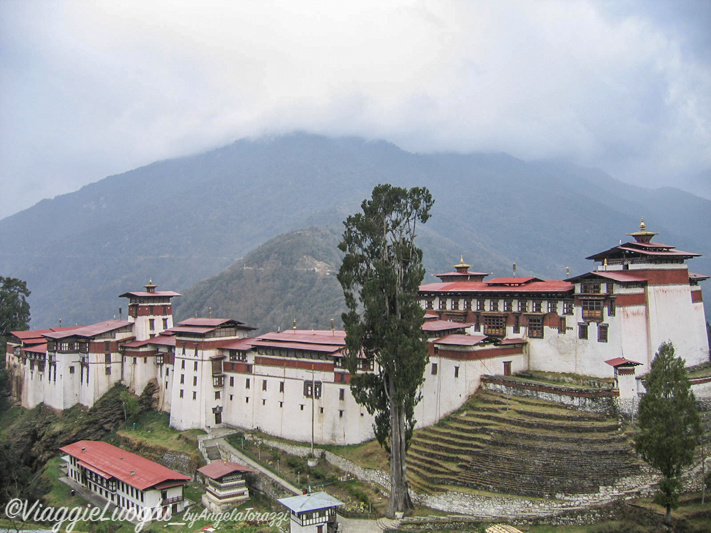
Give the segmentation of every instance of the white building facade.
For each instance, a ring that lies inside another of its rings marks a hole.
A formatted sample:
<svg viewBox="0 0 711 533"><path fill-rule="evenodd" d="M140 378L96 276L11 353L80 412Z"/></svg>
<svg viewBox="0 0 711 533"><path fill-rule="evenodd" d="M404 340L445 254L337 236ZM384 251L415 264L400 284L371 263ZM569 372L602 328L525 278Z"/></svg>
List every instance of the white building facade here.
<svg viewBox="0 0 711 533"><path fill-rule="evenodd" d="M15 333L8 343L8 366L15 398L26 408L43 403L62 410L78 403L89 406L117 382L139 395L150 382L155 385L159 409L169 412L172 426L180 430L227 425L258 430L287 439L322 444L354 444L373 438L373 418L350 394L350 375L343 362L345 332L332 330L273 332L250 338L253 328L231 319L192 318L173 325L171 299L178 293L157 290L150 282L145 291L124 293L129 299L128 321L110 321L86 327ZM589 257L600 264L596 270L564 280L545 281L535 277L489 278L487 273L471 272L462 260L454 272L439 275L441 281L420 286L420 300L427 313L423 329L429 339L430 360L425 370L421 401L414 412L419 426L429 426L461 406L479 387L481 375L508 375L527 370L570 373L618 380L620 396L634 398L640 383L635 378L648 372L661 342L671 342L689 367L710 360L700 282L709 277L688 272L686 261L699 255L654 242L643 224L632 241ZM362 359L358 373L377 371L372 361Z"/></svg>
<svg viewBox="0 0 711 533"><path fill-rule="evenodd" d="M184 485L190 481L190 477L171 470L159 464L101 441L79 441L59 449L65 454L64 458L67 468L67 477L119 508L129 511L137 517L151 517L155 518L181 512L185 509Z"/></svg>

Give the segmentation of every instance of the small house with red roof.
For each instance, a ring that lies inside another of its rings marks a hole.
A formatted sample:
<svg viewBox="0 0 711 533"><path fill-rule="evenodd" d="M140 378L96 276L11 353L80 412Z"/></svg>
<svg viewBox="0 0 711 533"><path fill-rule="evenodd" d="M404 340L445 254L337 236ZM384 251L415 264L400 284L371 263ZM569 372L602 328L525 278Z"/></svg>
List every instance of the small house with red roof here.
<svg viewBox="0 0 711 533"><path fill-rule="evenodd" d="M61 448L67 467L67 476L72 480L98 496L120 508L131 510L142 516L175 514L183 511L186 505L183 490L185 485L191 478L152 461L104 442L82 440Z"/></svg>
<svg viewBox="0 0 711 533"><path fill-rule="evenodd" d="M197 471L206 489L206 493L202 498L202 503L210 512L222 513L230 510L243 501L249 499L249 492L244 475L254 472L252 470L238 463L218 460L201 467Z"/></svg>

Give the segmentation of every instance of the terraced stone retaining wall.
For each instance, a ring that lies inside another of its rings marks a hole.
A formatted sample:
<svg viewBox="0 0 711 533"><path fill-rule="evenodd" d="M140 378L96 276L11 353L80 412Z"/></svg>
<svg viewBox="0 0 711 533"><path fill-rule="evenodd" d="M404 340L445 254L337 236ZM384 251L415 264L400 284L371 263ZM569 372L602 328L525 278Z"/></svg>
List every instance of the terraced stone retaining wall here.
<svg viewBox="0 0 711 533"><path fill-rule="evenodd" d="M380 485L384 489L389 492L390 488L389 475L381 470L364 468L350 461L328 451L319 449L315 449L316 455L321 455L327 462L343 471L348 473L359 479ZM263 439L263 443L269 446L280 449L292 455L302 457L306 457L310 451L310 447L292 445L272 440Z"/></svg>
<svg viewBox="0 0 711 533"><path fill-rule="evenodd" d="M611 388L603 389L583 387L569 387L555 384L529 383L513 378L487 375L481 377L481 387L486 390L514 396L528 397L573 406L584 411L599 413L614 413L617 409L617 395L616 390Z"/></svg>

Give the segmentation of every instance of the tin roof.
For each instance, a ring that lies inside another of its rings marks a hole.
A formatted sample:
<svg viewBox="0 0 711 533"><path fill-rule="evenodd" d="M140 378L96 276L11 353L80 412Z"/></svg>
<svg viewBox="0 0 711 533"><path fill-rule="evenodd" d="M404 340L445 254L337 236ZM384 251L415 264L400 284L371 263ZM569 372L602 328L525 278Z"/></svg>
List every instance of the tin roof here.
<svg viewBox="0 0 711 533"><path fill-rule="evenodd" d="M312 493L281 499L277 500L283 505L295 513L299 513L328 508L335 507L343 505L344 503L324 492Z"/></svg>
<svg viewBox="0 0 711 533"><path fill-rule="evenodd" d="M345 344L322 344L299 342L278 341L257 339L252 341L252 345L255 346L282 348L298 350L318 351L322 352L331 353L337 352L344 348Z"/></svg>
<svg viewBox="0 0 711 533"><path fill-rule="evenodd" d="M533 293L568 292L573 290L573 285L567 281L552 280L548 281L543 281L536 278L499 278L497 279L480 282L468 281L437 283L426 284L419 287L420 292L449 292L472 293L498 293L505 292L514 293L518 292L523 293ZM506 284L510 280L528 280L523 283L513 282Z"/></svg>
<svg viewBox="0 0 711 533"><path fill-rule="evenodd" d="M87 326L69 329L65 331L45 333L44 336L48 338L57 339L67 338L72 336L91 337L102 334L131 325L133 322L112 319Z"/></svg>
<svg viewBox="0 0 711 533"><path fill-rule="evenodd" d="M456 334L452 334L430 341L434 344L446 345L461 346L475 346L487 338L485 335L474 335Z"/></svg>
<svg viewBox="0 0 711 533"><path fill-rule="evenodd" d="M254 338L245 338L241 339L233 340L221 345L220 348L233 350L248 351L253 346Z"/></svg>
<svg viewBox="0 0 711 533"><path fill-rule="evenodd" d="M79 328L79 326L74 326L70 327L63 327L34 330L11 331L10 333L17 338L27 344L39 343L46 342L44 335L48 333L62 332L70 330L74 330Z"/></svg>
<svg viewBox="0 0 711 533"><path fill-rule="evenodd" d="M636 283L649 281L646 278L622 272L612 271L595 271L569 278L565 281L573 282L590 277L598 277L615 281L622 283Z"/></svg>
<svg viewBox="0 0 711 533"><path fill-rule="evenodd" d="M339 330L287 330L282 332L271 332L259 336L257 340L264 341L278 341L294 343L319 344L345 346L345 331Z"/></svg>
<svg viewBox="0 0 711 533"><path fill-rule="evenodd" d="M150 345L154 345L169 346L174 347L176 342L175 336L159 336L161 335L144 340L140 341L133 341L123 344L123 347L128 348L135 348L142 347Z"/></svg>
<svg viewBox="0 0 711 533"><path fill-rule="evenodd" d="M430 332L435 331L443 331L455 329L462 329L467 327L471 324L462 323L444 320L429 320L424 322L422 326L422 330Z"/></svg>
<svg viewBox="0 0 711 533"><path fill-rule="evenodd" d="M46 353L47 349L47 344L45 341L44 343L35 345L30 346L32 347L27 347L22 349L23 352L35 353L39 353L41 354Z"/></svg>
<svg viewBox="0 0 711 533"><path fill-rule="evenodd" d="M254 471L240 464L232 462L222 461L214 461L198 469L199 472L212 479L218 479L234 472L252 472Z"/></svg>
<svg viewBox="0 0 711 533"><path fill-rule="evenodd" d="M243 325L243 323L232 319L218 318L199 318L190 318L182 321L177 325L184 326L189 326L208 327L215 328L221 325L229 323L233 323L237 325Z"/></svg>
<svg viewBox="0 0 711 533"><path fill-rule="evenodd" d="M623 357L619 357L617 358L613 358L604 362L614 367L625 366L637 366L643 364L634 361L628 360Z"/></svg>
<svg viewBox="0 0 711 533"><path fill-rule="evenodd" d="M77 459L104 477L111 476L140 490L144 490L168 481L183 483L190 481L191 477L179 473L159 464L101 441L82 440L61 448L59 450Z"/></svg>
<svg viewBox="0 0 711 533"><path fill-rule="evenodd" d="M181 294L173 291L156 291L152 292L142 291L129 291L118 296L121 297L131 297L129 296L138 297L144 297L159 298L169 297L182 296Z"/></svg>
<svg viewBox="0 0 711 533"><path fill-rule="evenodd" d="M485 277L491 275L491 273L465 271L467 272L452 271L454 272L449 272L445 273L435 274L436 277L447 277L460 276L465 277L469 276L480 277Z"/></svg>
<svg viewBox="0 0 711 533"><path fill-rule="evenodd" d="M636 254L647 257L668 257L691 258L700 256L701 254L679 250L672 246L654 243L645 243L631 242L622 244L590 256L587 259L598 261L602 261L606 258L611 258L627 256L633 256Z"/></svg>

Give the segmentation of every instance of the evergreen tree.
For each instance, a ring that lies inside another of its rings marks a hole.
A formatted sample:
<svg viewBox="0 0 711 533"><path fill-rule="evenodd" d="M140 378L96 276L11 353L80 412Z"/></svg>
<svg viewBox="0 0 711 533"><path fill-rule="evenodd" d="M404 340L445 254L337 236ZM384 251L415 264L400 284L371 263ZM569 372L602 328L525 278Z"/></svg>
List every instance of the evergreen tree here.
<svg viewBox="0 0 711 533"><path fill-rule="evenodd" d="M0 412L7 407L5 397L9 395L9 384L5 361L5 356L7 337L10 331L27 330L29 325L30 315L30 308L27 298L30 294L25 281L14 278L0 276Z"/></svg>
<svg viewBox="0 0 711 533"><path fill-rule="evenodd" d="M414 408L419 400L419 389L424 379L424 370L428 360L426 340L421 328L425 314L418 302L418 290L424 276L421 250L414 245L417 222L427 222L434 199L426 188L404 189L385 184L374 187L371 199L362 202L362 212L348 217L340 248L345 254L338 276L343 289L348 310L343 316L346 339L346 365L352 376L351 389L356 400L375 416L375 436L390 454L390 470L391 492L386 514L391 517L414 507L408 495L405 456L415 423ZM356 375L363 358L374 364L374 371Z"/></svg>
<svg viewBox="0 0 711 533"><path fill-rule="evenodd" d="M30 308L27 298L30 294L25 282L16 278L4 277L0 276L0 337L4 340L10 331L25 330L28 328L30 317Z"/></svg>
<svg viewBox="0 0 711 533"><path fill-rule="evenodd" d="M665 523L669 525L671 521L671 509L677 507L679 502L680 476L684 468L691 465L694 459L694 450L699 441L702 430L699 414L683 360L675 356L674 346L670 343L663 343L656 355L645 383L646 393L641 400L638 419L639 429L635 444L637 450L645 461L661 472L663 478L659 484L659 490L654 501L666 507Z"/></svg>

